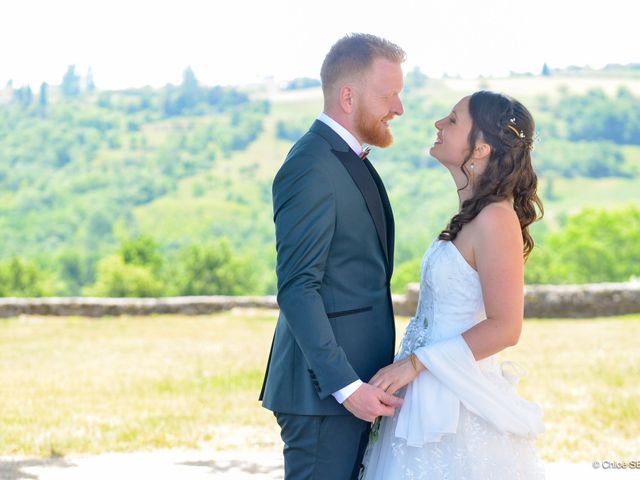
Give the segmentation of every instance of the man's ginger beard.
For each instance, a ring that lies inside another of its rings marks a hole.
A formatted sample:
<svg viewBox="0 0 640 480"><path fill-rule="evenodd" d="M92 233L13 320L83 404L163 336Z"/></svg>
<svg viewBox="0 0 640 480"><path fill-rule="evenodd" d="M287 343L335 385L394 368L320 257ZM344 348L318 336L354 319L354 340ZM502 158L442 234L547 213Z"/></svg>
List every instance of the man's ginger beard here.
<svg viewBox="0 0 640 480"><path fill-rule="evenodd" d="M393 142L393 137L389 128L385 128L384 124L382 124L382 120L390 120L392 116L379 119L370 114L366 107L359 104L354 113L354 121L356 132L362 143L382 148L390 146Z"/></svg>

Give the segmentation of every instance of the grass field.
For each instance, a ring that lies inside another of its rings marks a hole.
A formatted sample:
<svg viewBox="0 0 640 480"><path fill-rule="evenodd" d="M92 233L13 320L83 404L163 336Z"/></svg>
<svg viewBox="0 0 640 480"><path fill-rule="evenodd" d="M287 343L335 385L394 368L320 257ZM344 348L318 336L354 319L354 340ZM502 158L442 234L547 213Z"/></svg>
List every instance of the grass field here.
<svg viewBox="0 0 640 480"><path fill-rule="evenodd" d="M185 447L223 449L280 449L279 437L272 415L259 406L257 399L275 320L273 312L233 311L218 315L198 317L173 316L104 318L100 319L24 317L0 320L0 455L20 454L42 456ZM524 396L544 405L547 430L537 441L545 461L590 461L604 457L630 461L640 453L640 316L609 319L526 321L520 345L504 353L503 358L519 362L531 373L521 381L520 390ZM398 319L398 330L403 333L407 319Z"/></svg>

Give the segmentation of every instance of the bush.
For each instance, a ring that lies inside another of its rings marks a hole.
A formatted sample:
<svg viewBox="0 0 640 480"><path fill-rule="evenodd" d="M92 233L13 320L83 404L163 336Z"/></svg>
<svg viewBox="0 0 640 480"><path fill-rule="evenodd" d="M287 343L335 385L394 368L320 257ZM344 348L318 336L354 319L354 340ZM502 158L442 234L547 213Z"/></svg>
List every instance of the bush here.
<svg viewBox="0 0 640 480"><path fill-rule="evenodd" d="M174 270L171 274L172 288L177 295L241 295L253 292L257 286L256 274L249 260L235 256L230 249L228 240L224 239L218 242L205 245L191 245L180 251L177 257Z"/></svg>
<svg viewBox="0 0 640 480"><path fill-rule="evenodd" d="M589 208L569 217L561 231L550 234L541 245L535 248L526 267L526 278L528 283L539 283L562 284L627 281L632 277L640 277L640 206L631 205L625 208L607 211Z"/></svg>
<svg viewBox="0 0 640 480"><path fill-rule="evenodd" d="M411 283L415 283L420 281L420 273L421 259L417 258L403 263L395 268L393 274L391 285L392 292L400 294L405 293L407 285Z"/></svg>
<svg viewBox="0 0 640 480"><path fill-rule="evenodd" d="M52 279L42 272L34 263L16 257L0 263L0 297L34 297L49 296L53 295L58 291Z"/></svg>
<svg viewBox="0 0 640 480"><path fill-rule="evenodd" d="M97 270L96 283L91 287L84 289L84 295L102 297L150 297L161 296L163 293L163 285L156 277L149 267L125 263L121 256L113 255L103 259L98 263Z"/></svg>

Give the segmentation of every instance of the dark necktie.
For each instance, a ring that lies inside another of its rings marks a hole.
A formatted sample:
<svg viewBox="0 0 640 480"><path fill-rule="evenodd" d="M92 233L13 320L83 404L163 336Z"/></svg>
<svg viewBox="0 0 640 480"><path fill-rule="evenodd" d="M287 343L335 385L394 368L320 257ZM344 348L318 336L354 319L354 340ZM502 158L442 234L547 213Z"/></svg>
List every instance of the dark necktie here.
<svg viewBox="0 0 640 480"><path fill-rule="evenodd" d="M362 160L366 159L371 150L371 148L369 147L365 147L360 154L360 157Z"/></svg>

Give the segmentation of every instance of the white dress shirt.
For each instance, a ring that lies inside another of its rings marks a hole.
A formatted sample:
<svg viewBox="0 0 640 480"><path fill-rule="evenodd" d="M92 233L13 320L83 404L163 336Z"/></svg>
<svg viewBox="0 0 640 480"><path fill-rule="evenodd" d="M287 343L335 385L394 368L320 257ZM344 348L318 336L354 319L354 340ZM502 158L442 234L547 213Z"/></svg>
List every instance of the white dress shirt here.
<svg viewBox="0 0 640 480"><path fill-rule="evenodd" d="M363 150L363 146L359 142L354 135L341 125L325 113L323 111L317 118L328 126L343 139L356 154L360 156Z"/></svg>
<svg viewBox="0 0 640 480"><path fill-rule="evenodd" d="M362 146L358 141L353 134L352 134L341 125L323 112L317 118L328 126L343 139L359 157L363 150ZM359 379L332 394L339 403L341 404L364 383Z"/></svg>

